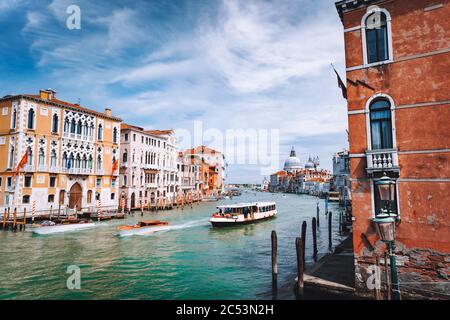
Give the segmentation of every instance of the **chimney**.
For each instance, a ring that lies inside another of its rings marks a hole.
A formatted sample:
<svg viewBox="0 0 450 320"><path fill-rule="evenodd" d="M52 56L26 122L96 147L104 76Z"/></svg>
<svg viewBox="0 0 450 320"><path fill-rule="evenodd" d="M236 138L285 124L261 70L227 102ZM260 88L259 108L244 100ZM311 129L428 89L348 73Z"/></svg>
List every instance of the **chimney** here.
<svg viewBox="0 0 450 320"><path fill-rule="evenodd" d="M112 110L109 108L105 108L104 114L105 112L106 116L111 117L112 115Z"/></svg>
<svg viewBox="0 0 450 320"><path fill-rule="evenodd" d="M39 95L41 99L49 100L53 100L51 99L56 98L56 91L50 88L46 89L46 90L44 89L40 90Z"/></svg>

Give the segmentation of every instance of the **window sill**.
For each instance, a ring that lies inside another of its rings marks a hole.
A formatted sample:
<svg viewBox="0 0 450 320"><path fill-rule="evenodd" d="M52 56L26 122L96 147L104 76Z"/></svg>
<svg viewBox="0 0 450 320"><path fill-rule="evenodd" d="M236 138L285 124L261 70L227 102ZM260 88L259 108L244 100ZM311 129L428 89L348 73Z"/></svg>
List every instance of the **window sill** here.
<svg viewBox="0 0 450 320"><path fill-rule="evenodd" d="M390 64L394 62L391 58L390 60L381 61L372 63L368 63L363 65L362 68L368 68L375 67L383 65Z"/></svg>

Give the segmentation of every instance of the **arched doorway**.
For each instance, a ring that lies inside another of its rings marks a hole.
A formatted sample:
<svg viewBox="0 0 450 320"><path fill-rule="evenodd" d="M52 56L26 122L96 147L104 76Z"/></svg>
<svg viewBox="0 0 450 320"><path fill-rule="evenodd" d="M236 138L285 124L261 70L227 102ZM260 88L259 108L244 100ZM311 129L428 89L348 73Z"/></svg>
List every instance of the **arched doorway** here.
<svg viewBox="0 0 450 320"><path fill-rule="evenodd" d="M131 196L131 201L130 208L133 209L135 208L135 193L132 193Z"/></svg>
<svg viewBox="0 0 450 320"><path fill-rule="evenodd" d="M81 209L82 205L82 189L79 183L75 183L71 188L69 192L69 208L71 208L71 209L76 207L79 209Z"/></svg>

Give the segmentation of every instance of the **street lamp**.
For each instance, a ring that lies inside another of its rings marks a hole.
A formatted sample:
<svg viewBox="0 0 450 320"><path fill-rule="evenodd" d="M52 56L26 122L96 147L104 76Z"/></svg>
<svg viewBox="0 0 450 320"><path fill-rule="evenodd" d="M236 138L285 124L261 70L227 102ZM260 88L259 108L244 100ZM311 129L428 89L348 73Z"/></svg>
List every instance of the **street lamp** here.
<svg viewBox="0 0 450 320"><path fill-rule="evenodd" d="M398 281L395 250L395 226L396 220L393 215L397 216L394 204L395 198L395 181L392 180L384 173L383 177L375 183L379 197L378 198L380 202L378 205L378 209L376 213L376 217L372 220L375 224L377 232L381 240L386 243L390 260L391 277L392 287L392 299L397 301L401 299Z"/></svg>

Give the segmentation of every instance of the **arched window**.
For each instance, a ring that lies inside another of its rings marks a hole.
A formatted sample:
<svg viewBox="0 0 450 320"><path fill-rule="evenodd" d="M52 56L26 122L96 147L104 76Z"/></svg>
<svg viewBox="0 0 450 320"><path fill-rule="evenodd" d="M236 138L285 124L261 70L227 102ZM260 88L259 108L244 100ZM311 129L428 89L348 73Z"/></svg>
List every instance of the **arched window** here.
<svg viewBox="0 0 450 320"><path fill-rule="evenodd" d="M385 10L379 9L368 13L368 15L363 22L365 47L365 63L370 64L384 61L392 59L390 56L391 49L390 30L390 16L387 15Z"/></svg>
<svg viewBox="0 0 450 320"><path fill-rule="evenodd" d="M65 151L63 154L62 161L62 165L64 168L68 168L68 161L67 154Z"/></svg>
<svg viewBox="0 0 450 320"><path fill-rule="evenodd" d="M76 123L75 119L72 119L71 124L70 132L73 133L77 132L76 131Z"/></svg>
<svg viewBox="0 0 450 320"><path fill-rule="evenodd" d="M97 139L100 140L102 140L103 134L103 129L102 124L99 124L98 129L98 135Z"/></svg>
<svg viewBox="0 0 450 320"><path fill-rule="evenodd" d="M38 165L45 165L45 156L44 149L42 148L39 149L38 160Z"/></svg>
<svg viewBox="0 0 450 320"><path fill-rule="evenodd" d="M28 158L27 165L32 165L33 163L33 152L31 148L32 147L28 147L27 149L28 153Z"/></svg>
<svg viewBox="0 0 450 320"><path fill-rule="evenodd" d="M123 162L126 163L127 162L128 154L127 150L126 148L123 154Z"/></svg>
<svg viewBox="0 0 450 320"><path fill-rule="evenodd" d="M68 133L70 130L70 126L69 119L66 118L64 122L64 132Z"/></svg>
<svg viewBox="0 0 450 320"><path fill-rule="evenodd" d="M87 169L87 159L86 155L84 155L82 161L82 167L83 169Z"/></svg>
<svg viewBox="0 0 450 320"><path fill-rule="evenodd" d="M101 170L102 168L102 159L100 155L99 155L97 159L97 170Z"/></svg>
<svg viewBox="0 0 450 320"><path fill-rule="evenodd" d="M392 126L391 111L391 105L389 101L385 99L375 99L370 105L370 122L372 149L388 149L393 148Z"/></svg>
<svg viewBox="0 0 450 320"><path fill-rule="evenodd" d="M34 109L29 109L28 114L27 128L30 129L34 129L35 112Z"/></svg>
<svg viewBox="0 0 450 320"><path fill-rule="evenodd" d="M56 152L57 151L53 150L51 152L50 162L50 166L52 167L56 167L57 157Z"/></svg>
<svg viewBox="0 0 450 320"><path fill-rule="evenodd" d="M9 168L13 167L14 163L14 155L15 149L13 145L10 146L9 155L8 166Z"/></svg>
<svg viewBox="0 0 450 320"><path fill-rule="evenodd" d="M57 133L58 131L58 115L56 114L54 114L52 120L52 133Z"/></svg>
<svg viewBox="0 0 450 320"><path fill-rule="evenodd" d="M71 153L68 160L68 164L67 168L70 169L74 166L74 155L75 154Z"/></svg>
<svg viewBox="0 0 450 320"><path fill-rule="evenodd" d="M118 141L118 132L117 127L114 127L113 132L113 143L117 143Z"/></svg>
<svg viewBox="0 0 450 320"><path fill-rule="evenodd" d="M77 126L77 134L80 135L82 134L82 122L83 121L79 120Z"/></svg>
<svg viewBox="0 0 450 320"><path fill-rule="evenodd" d="M75 168L81 168L81 158L80 154L77 154L75 165Z"/></svg>

